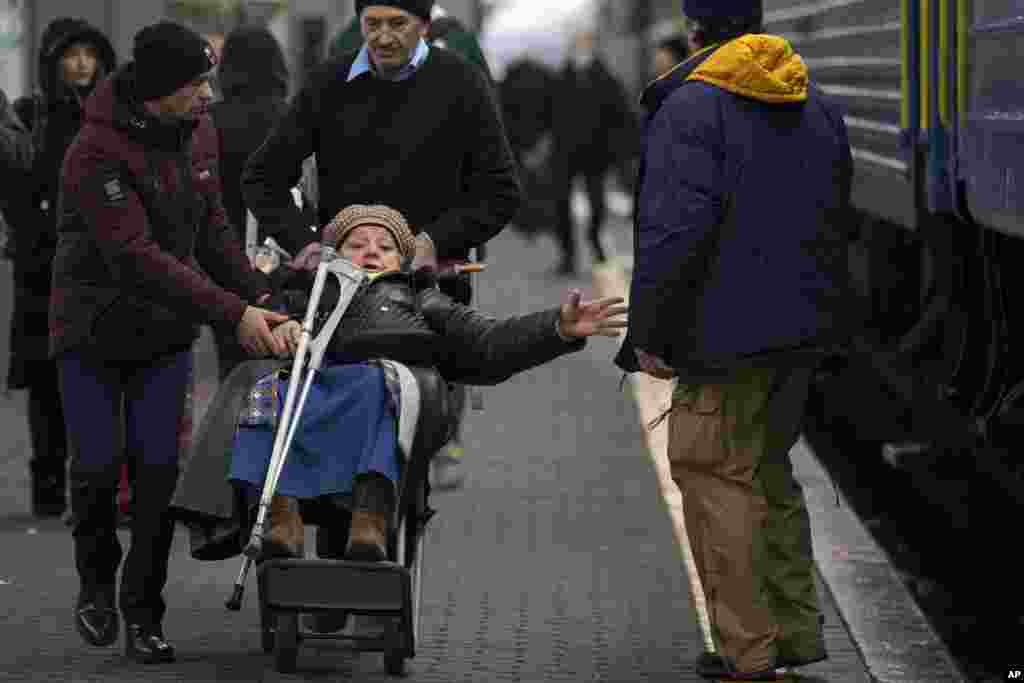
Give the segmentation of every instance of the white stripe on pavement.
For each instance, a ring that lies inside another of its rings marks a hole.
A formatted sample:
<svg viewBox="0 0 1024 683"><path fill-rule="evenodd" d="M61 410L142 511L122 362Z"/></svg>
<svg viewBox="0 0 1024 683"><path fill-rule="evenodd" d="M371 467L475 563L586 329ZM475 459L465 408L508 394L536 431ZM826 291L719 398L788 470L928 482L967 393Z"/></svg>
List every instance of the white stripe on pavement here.
<svg viewBox="0 0 1024 683"><path fill-rule="evenodd" d="M686 529L681 495L672 478L667 452L668 440L667 419L652 429L648 426L664 413L671 405L673 382L657 379L643 373L633 373L630 378L649 455L653 463L662 497L666 504L677 545L687 570L687 576L693 605L700 623L706 651L714 652L715 648L710 636L710 626L705 599L698 575ZM623 270L613 262L607 265L594 266L593 279L596 296L601 297L620 297L628 300L628 287Z"/></svg>

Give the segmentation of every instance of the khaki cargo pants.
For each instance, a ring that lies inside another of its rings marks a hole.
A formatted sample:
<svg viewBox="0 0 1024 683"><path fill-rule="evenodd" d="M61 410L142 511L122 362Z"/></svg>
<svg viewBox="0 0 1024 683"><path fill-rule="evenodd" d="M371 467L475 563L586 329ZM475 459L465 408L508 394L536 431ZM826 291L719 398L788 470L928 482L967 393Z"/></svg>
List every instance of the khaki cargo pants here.
<svg viewBox="0 0 1024 683"><path fill-rule="evenodd" d="M824 649L815 580L809 519L801 487L794 478L789 452L798 439L812 371L808 368L758 368L739 370L721 384L681 384L675 389L669 425L668 455L673 479L681 491L686 526L703 587L718 653L731 658L740 671L759 671L772 665L775 656L812 657Z"/></svg>

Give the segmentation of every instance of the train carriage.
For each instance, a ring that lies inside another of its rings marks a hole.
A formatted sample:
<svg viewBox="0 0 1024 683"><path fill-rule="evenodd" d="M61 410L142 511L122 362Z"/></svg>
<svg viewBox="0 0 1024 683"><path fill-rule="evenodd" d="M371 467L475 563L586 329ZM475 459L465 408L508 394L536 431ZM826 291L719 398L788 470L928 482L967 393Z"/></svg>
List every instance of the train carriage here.
<svg viewBox="0 0 1024 683"><path fill-rule="evenodd" d="M856 169L853 198L861 228L856 271L861 289L871 298L874 342L891 351L887 382L911 405L911 417L885 421L861 406L857 428L883 441L924 441L940 447L974 441L996 452L1007 449L1020 411L1024 369L1012 353L1020 324L1008 301L1017 281L1014 262L1024 246L1024 190L1020 180L1024 165L1024 94L1016 73L1024 34L1024 18L1019 1L999 0L765 0L765 31L785 36L806 59L814 80L844 108ZM1016 473L1016 464L997 457L1000 470ZM956 425L936 424L937 415L957 417ZM978 451L978 457L995 457L991 451Z"/></svg>

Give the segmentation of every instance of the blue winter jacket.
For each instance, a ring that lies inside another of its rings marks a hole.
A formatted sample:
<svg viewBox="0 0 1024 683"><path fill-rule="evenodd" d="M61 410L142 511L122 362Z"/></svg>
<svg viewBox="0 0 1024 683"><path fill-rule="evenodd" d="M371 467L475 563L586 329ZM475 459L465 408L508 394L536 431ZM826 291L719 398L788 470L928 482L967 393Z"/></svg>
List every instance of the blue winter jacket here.
<svg viewBox="0 0 1024 683"><path fill-rule="evenodd" d="M847 264L852 159L842 115L810 84L805 64L784 39L767 35L747 35L698 53L649 87L642 98L646 113L636 212L634 270L631 286L629 330L615 363L626 372L638 371L634 348L656 354L682 376L709 377L748 362L843 344L858 323Z"/></svg>

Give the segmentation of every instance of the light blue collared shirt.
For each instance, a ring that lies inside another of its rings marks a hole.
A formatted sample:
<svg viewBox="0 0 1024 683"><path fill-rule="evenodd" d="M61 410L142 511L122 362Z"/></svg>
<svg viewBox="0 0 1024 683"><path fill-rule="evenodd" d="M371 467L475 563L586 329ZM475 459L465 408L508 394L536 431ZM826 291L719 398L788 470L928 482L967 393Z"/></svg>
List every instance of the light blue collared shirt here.
<svg viewBox="0 0 1024 683"><path fill-rule="evenodd" d="M409 63L402 68L395 77L387 80L401 81L408 79L423 65L427 58L430 48L427 42L421 38ZM367 72L379 77L371 62L368 47L364 44L357 56L349 72L347 81L351 81Z"/></svg>

